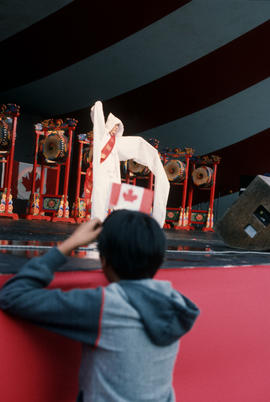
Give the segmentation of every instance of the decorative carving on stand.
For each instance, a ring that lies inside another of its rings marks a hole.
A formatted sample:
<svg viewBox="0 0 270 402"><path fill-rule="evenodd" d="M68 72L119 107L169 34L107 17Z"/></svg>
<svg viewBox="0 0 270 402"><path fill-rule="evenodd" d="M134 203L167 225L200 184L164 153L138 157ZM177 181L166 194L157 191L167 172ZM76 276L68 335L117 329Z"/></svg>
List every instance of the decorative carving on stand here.
<svg viewBox="0 0 270 402"><path fill-rule="evenodd" d="M49 119L35 125L36 144L35 149L35 153L33 169L30 208L26 218L30 220L34 219L69 222L74 224L75 220L69 216L69 211L68 190L72 143L73 133L77 125L77 120L69 118L64 120L60 119ZM54 171L56 176L54 190L49 195L46 184L46 192L44 195L44 183L48 184L48 171ZM39 193L36 192L37 185L36 178L36 171L38 166L41 166L40 189ZM60 175L62 179L63 183L60 182ZM44 174L47 170L47 175Z"/></svg>
<svg viewBox="0 0 270 402"><path fill-rule="evenodd" d="M93 149L93 131L86 132L88 133L79 134L77 138L79 147L78 152L77 178L76 182L77 184L76 188L75 201L72 208L72 217L79 223L90 219L91 204L92 184L92 171Z"/></svg>
<svg viewBox="0 0 270 402"><path fill-rule="evenodd" d="M19 216L15 213L13 213L13 203L11 189L13 170L14 155L15 147L16 135L17 119L20 114L20 106L13 104L4 104L0 106L0 163L2 166L2 176L0 179L0 192L1 196L0 207L0 217L4 217L11 218L17 220Z"/></svg>

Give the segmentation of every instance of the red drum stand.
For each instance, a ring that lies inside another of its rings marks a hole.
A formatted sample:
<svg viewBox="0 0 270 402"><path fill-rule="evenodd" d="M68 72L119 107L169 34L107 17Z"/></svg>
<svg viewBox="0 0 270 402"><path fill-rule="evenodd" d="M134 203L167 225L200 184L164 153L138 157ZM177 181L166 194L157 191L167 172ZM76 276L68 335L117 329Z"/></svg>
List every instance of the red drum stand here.
<svg viewBox="0 0 270 402"><path fill-rule="evenodd" d="M0 106L0 162L2 170L2 174L0 178L0 217L11 218L17 220L19 216L15 213L13 213L13 206L11 189L13 169L14 154L15 148L16 135L17 119L20 114L20 106L13 104L8 104Z"/></svg>
<svg viewBox="0 0 270 402"><path fill-rule="evenodd" d="M209 159L209 157L198 158L192 161L192 165L191 169L192 173L192 179L193 183L191 184L189 189L188 204L186 212L187 222L187 230L193 230L195 225L202 225L202 231L209 231L213 232L214 220L214 207L215 189L216 183L217 167L220 162L220 157L213 155ZM209 194L209 205L207 210L193 209L192 208L194 191L207 191Z"/></svg>
<svg viewBox="0 0 270 402"><path fill-rule="evenodd" d="M195 151L191 148L185 148L183 151L179 148L175 148L177 149L167 151L162 153L162 157L166 173L170 182L170 191L177 186L182 187L179 197L179 207L171 207L167 206L166 217L164 228L171 228L172 226L177 230L187 230L187 217L185 212L186 210L187 193L190 165L190 159Z"/></svg>
<svg viewBox="0 0 270 402"><path fill-rule="evenodd" d="M49 119L35 125L35 133L36 137L34 162L33 169L31 194L28 212L25 219L32 220L41 220L66 222L75 223L74 218L71 218L69 213L68 190L71 156L72 142L73 134L77 125L77 120L68 118L65 121ZM54 172L55 180L53 193L48 194L48 172ZM38 193L37 189L37 168L40 167L40 188ZM46 185L46 192L44 192L44 185Z"/></svg>
<svg viewBox="0 0 270 402"><path fill-rule="evenodd" d="M72 215L76 222L79 223L90 219L91 200L92 186L92 170L93 148L93 133L92 131L85 134L78 134L78 143L79 147L78 152L78 156L77 175L75 201L72 210Z"/></svg>

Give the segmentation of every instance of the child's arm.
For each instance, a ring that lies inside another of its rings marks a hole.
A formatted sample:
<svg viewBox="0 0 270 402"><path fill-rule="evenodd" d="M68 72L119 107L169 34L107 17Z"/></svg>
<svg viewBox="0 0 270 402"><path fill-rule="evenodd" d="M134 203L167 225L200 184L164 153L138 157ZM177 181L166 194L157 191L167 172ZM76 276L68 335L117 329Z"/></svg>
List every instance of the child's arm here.
<svg viewBox="0 0 270 402"><path fill-rule="evenodd" d="M73 235L59 246L60 251L56 248L51 249L48 253L43 256L28 261L16 275L5 284L0 292L0 308L13 315L29 320L34 323L43 327L76 340L94 345L97 339L99 320L102 304L102 288L84 290L76 289L66 292L61 291L60 289L50 290L43 288L47 287L53 278L54 271L67 260L64 255L82 243L82 235L84 245L89 239L94 240L101 229L94 229L92 225L96 226L98 221L96 220L79 227Z"/></svg>

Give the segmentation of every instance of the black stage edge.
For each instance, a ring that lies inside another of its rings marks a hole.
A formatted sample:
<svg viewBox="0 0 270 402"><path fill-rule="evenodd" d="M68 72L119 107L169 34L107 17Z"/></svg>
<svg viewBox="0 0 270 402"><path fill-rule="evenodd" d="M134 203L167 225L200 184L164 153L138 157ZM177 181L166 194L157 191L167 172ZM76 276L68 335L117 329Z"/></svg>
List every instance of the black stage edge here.
<svg viewBox="0 0 270 402"><path fill-rule="evenodd" d="M167 245L166 258L161 268L170 268L221 267L260 265L270 265L270 252L253 252L233 249L225 245L215 232L203 232L199 230L189 231L164 230L167 240ZM15 220L0 218L0 273L4 274L17 272L27 259L37 255L41 255L50 247L52 247L69 236L75 229L77 225L65 223L55 223L43 221ZM95 245L91 245L85 254L85 249L77 251L77 256L69 257L68 262L61 267L60 271L77 270L93 270L100 269L100 265L98 257L98 253Z"/></svg>

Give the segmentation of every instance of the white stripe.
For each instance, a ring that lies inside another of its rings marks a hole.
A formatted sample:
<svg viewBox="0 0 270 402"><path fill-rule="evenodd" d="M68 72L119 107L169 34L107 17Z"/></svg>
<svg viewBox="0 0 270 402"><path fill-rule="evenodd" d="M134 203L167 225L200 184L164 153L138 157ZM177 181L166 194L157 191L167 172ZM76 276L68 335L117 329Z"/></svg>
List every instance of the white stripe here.
<svg viewBox="0 0 270 402"><path fill-rule="evenodd" d="M180 147L188 146L194 148L197 154L205 154L233 144L266 129L270 127L269 99L270 87L270 78L263 81L237 94L200 111L150 130L139 133L143 137L152 137L160 139L160 149L165 146Z"/></svg>
<svg viewBox="0 0 270 402"><path fill-rule="evenodd" d="M233 40L268 20L270 16L270 1L226 0L194 0L153 24L104 50L47 77L3 93L8 98L31 109L33 104L45 113L63 113L82 108L94 103L96 99L109 99L157 79L190 63ZM51 96L52 86L55 94ZM62 96L68 90L68 96ZM95 39L89 37L90 41Z"/></svg>

